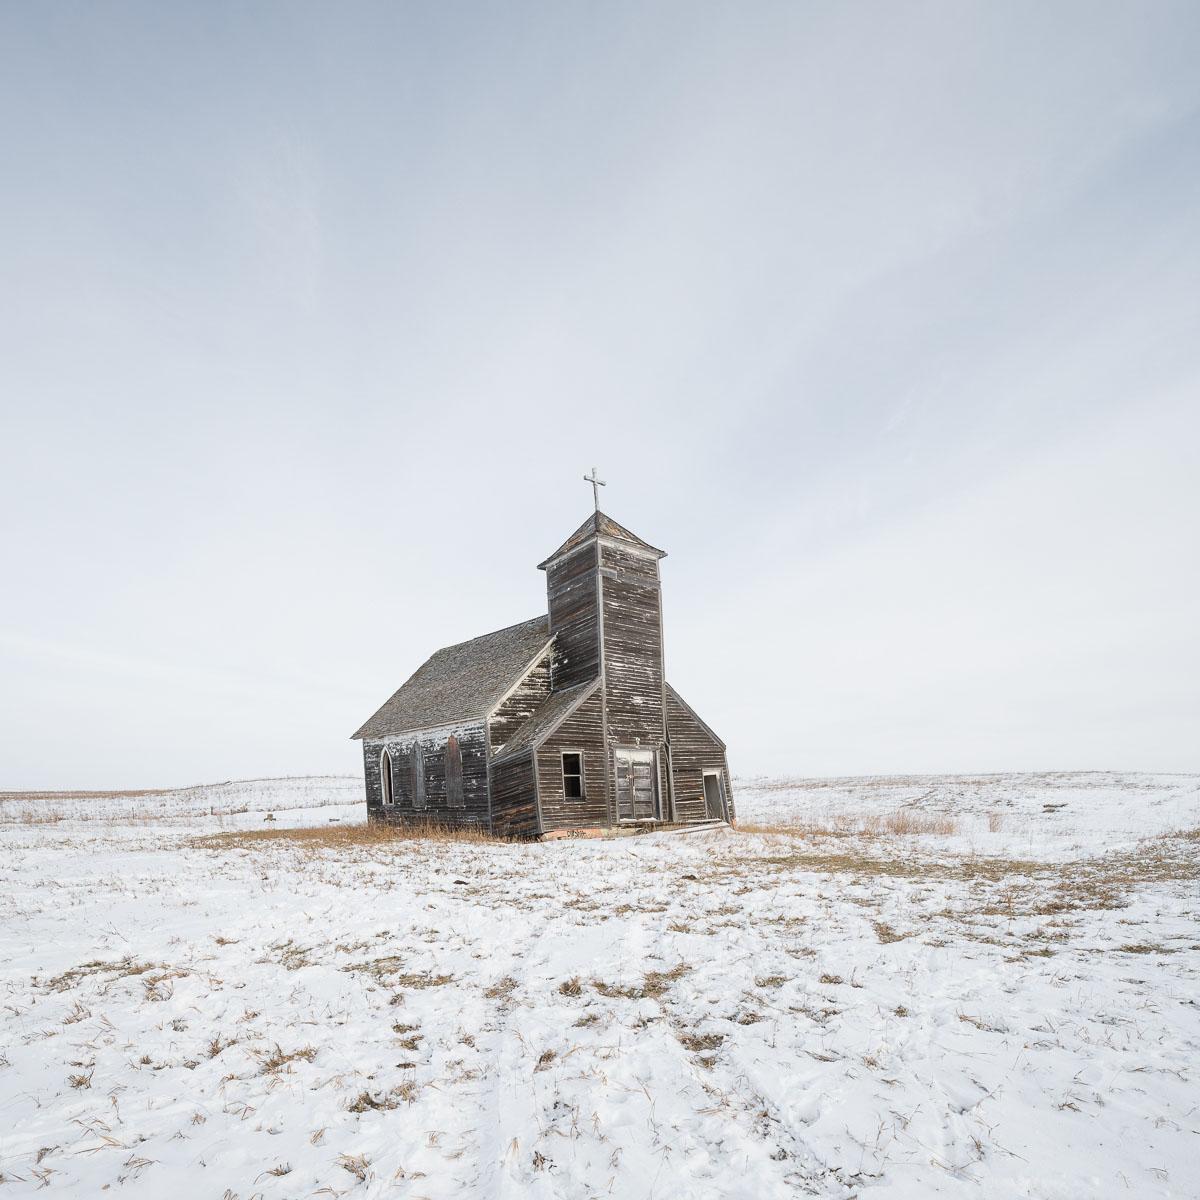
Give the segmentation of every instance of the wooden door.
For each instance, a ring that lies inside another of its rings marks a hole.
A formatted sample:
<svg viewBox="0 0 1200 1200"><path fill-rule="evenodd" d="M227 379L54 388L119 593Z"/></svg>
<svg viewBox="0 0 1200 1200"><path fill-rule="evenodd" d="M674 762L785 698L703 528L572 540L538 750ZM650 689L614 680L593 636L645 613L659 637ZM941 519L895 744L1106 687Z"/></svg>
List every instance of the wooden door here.
<svg viewBox="0 0 1200 1200"><path fill-rule="evenodd" d="M720 776L714 773L706 773L703 777L704 791L706 806L706 817L713 820L725 820L723 789Z"/></svg>
<svg viewBox="0 0 1200 1200"><path fill-rule="evenodd" d="M619 749L615 751L615 766L618 821L647 821L657 819L657 811L655 777L655 754L653 750Z"/></svg>

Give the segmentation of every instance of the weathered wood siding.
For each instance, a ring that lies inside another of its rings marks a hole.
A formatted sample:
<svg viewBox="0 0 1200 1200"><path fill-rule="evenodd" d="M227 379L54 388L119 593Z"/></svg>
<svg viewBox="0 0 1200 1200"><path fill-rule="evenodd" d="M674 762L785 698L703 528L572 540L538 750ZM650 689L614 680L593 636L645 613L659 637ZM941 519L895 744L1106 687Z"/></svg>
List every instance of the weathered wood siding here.
<svg viewBox="0 0 1200 1200"><path fill-rule="evenodd" d="M381 743L364 740L362 744L366 798L368 813L382 805L380 773Z"/></svg>
<svg viewBox="0 0 1200 1200"><path fill-rule="evenodd" d="M488 723L489 748L492 753L498 752L513 734L533 713L538 706L549 696L551 688L551 653L547 652L524 677L510 696L498 706Z"/></svg>
<svg viewBox="0 0 1200 1200"><path fill-rule="evenodd" d="M639 739L642 746L659 748L665 738L663 656L658 562L654 557L602 543L600 561L604 668L609 740L612 745L634 745Z"/></svg>
<svg viewBox="0 0 1200 1200"><path fill-rule="evenodd" d="M537 754L537 785L544 831L609 825L608 773L606 769L602 694L598 691L560 725L539 748ZM583 799L566 799L564 792L561 757L562 751L579 751L583 753L584 795Z"/></svg>
<svg viewBox="0 0 1200 1200"><path fill-rule="evenodd" d="M676 820L685 823L707 820L703 788L703 772L716 771L721 773L731 817L734 813L732 791L724 747L691 712L668 689L667 696L667 721L669 730L676 811Z"/></svg>
<svg viewBox="0 0 1200 1200"><path fill-rule="evenodd" d="M379 739L364 739L364 759L369 819L401 822L426 819L449 824L489 824L489 806L486 732L481 722L405 734ZM445 749L450 736L457 738L462 762L462 807L450 807L446 786ZM382 805L379 772L381 752L385 746L392 761L394 805ZM425 806L420 808L414 801L413 757L418 748L422 757Z"/></svg>
<svg viewBox="0 0 1200 1200"><path fill-rule="evenodd" d="M551 632L557 634L553 666L553 683L556 690L595 679L600 670L597 547L592 543L569 554L546 568L549 619Z"/></svg>
<svg viewBox="0 0 1200 1200"><path fill-rule="evenodd" d="M533 751L528 751L491 766L492 818L492 831L501 836L516 838L534 838L540 834L533 756Z"/></svg>

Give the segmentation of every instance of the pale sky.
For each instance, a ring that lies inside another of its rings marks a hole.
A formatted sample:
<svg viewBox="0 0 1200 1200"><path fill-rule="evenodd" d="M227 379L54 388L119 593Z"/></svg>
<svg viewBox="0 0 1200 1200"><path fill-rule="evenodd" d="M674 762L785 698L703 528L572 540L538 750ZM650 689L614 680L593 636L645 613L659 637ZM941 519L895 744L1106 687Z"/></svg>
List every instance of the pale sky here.
<svg viewBox="0 0 1200 1200"><path fill-rule="evenodd" d="M810 775L1062 769L1200 770L1200 9L1195 3L569 4L16 4L0 9L0 788L167 786L250 776L359 771L352 732L433 650L545 611L544 575L535 568L591 511L590 466L605 478L604 511L670 555L662 562L668 678L727 741L733 773Z"/></svg>

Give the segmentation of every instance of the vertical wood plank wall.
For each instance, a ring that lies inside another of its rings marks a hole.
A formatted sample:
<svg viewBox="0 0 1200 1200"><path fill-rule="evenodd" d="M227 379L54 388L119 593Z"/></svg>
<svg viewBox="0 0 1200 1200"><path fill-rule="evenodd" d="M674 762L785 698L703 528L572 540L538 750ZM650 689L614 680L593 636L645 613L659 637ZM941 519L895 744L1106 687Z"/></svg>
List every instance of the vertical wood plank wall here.
<svg viewBox="0 0 1200 1200"><path fill-rule="evenodd" d="M550 628L556 635L553 675L553 687L561 689L596 678L600 670L597 566L597 547L593 542L547 567L547 591Z"/></svg>
<svg viewBox="0 0 1200 1200"><path fill-rule="evenodd" d="M609 740L612 745L633 745L639 740L644 747L659 748L664 739L662 640L658 566L657 559L603 543L600 549L604 666Z"/></svg>

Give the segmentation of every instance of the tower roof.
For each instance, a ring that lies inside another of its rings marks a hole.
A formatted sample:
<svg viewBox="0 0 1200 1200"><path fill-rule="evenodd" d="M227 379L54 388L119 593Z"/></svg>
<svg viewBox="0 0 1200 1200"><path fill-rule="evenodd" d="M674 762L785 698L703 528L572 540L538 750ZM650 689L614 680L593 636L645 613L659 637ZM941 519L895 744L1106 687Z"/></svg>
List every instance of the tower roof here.
<svg viewBox="0 0 1200 1200"><path fill-rule="evenodd" d="M667 553L650 545L597 509L552 555L538 565L538 569L544 569L557 558L597 537L603 537L630 544L659 558L665 557Z"/></svg>

